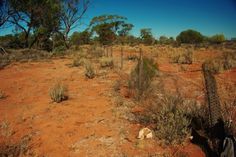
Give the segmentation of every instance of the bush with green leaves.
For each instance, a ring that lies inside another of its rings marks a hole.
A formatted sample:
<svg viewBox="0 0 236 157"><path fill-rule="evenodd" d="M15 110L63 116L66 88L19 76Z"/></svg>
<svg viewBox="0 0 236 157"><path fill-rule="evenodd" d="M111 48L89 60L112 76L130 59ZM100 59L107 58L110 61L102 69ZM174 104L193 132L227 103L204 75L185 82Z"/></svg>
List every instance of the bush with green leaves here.
<svg viewBox="0 0 236 157"><path fill-rule="evenodd" d="M191 122L191 118L188 116L188 112L184 106L183 105L183 100L181 97L175 96L165 96L162 101L159 107L161 108L156 112L155 117L156 126L155 133L158 139L162 140L165 144L169 145L170 144L179 144L185 141L190 132L189 126Z"/></svg>
<svg viewBox="0 0 236 157"><path fill-rule="evenodd" d="M90 62L88 61L87 61L84 66L85 66L85 76L90 79L93 79L95 77L95 73L94 68Z"/></svg>
<svg viewBox="0 0 236 157"><path fill-rule="evenodd" d="M157 73L158 69L158 67L154 60L148 58L144 58L140 60L139 61L135 68L131 73L130 75L129 86L130 89L134 89L136 92L136 96L139 98L147 91L150 86L152 80Z"/></svg>
<svg viewBox="0 0 236 157"><path fill-rule="evenodd" d="M55 55L60 55L58 56L63 55L64 55L67 48L65 47L67 46L61 45L59 46L54 48L53 51L54 56Z"/></svg>
<svg viewBox="0 0 236 157"><path fill-rule="evenodd" d="M176 38L176 39L178 43L182 43L195 44L202 43L204 39L204 37L200 32L193 30L189 29L189 30L182 31Z"/></svg>
<svg viewBox="0 0 236 157"><path fill-rule="evenodd" d="M112 68L114 66L113 59L110 57L102 57L99 62L100 62L100 66L103 68L108 67Z"/></svg>
<svg viewBox="0 0 236 157"><path fill-rule="evenodd" d="M68 89L63 83L59 82L58 82L50 89L49 93L52 100L53 101L59 103L63 101L68 99Z"/></svg>

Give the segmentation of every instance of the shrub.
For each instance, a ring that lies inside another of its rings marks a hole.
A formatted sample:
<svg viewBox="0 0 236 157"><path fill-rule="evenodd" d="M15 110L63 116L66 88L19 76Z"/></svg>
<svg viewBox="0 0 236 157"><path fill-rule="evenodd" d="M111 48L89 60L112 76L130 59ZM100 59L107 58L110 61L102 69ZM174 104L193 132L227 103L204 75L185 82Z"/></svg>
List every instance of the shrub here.
<svg viewBox="0 0 236 157"><path fill-rule="evenodd" d="M58 55L64 55L65 51L66 51L66 47L63 45L56 47L53 49L53 54Z"/></svg>
<svg viewBox="0 0 236 157"><path fill-rule="evenodd" d="M190 51L180 54L177 55L172 58L172 62L174 63L183 64L192 64L192 53L193 52Z"/></svg>
<svg viewBox="0 0 236 157"><path fill-rule="evenodd" d="M234 67L236 67L236 53L234 52L224 52L222 57L216 58L217 59L208 60L204 63L211 72L215 74L221 72L225 70L228 70Z"/></svg>
<svg viewBox="0 0 236 157"><path fill-rule="evenodd" d="M90 62L86 62L85 65L85 76L90 79L92 79L96 76L95 75L94 69L91 63Z"/></svg>
<svg viewBox="0 0 236 157"><path fill-rule="evenodd" d="M202 34L200 32L193 30L189 29L191 30L182 31L176 38L177 42L181 43L185 43L194 44L203 42L204 38Z"/></svg>
<svg viewBox="0 0 236 157"><path fill-rule="evenodd" d="M138 59L138 56L135 54L129 54L127 57L128 60L130 60L134 61Z"/></svg>
<svg viewBox="0 0 236 157"><path fill-rule="evenodd" d="M0 99L4 99L6 96L4 92L0 89Z"/></svg>
<svg viewBox="0 0 236 157"><path fill-rule="evenodd" d="M233 101L223 102L223 114L225 125L226 123L225 128L227 133L232 135L235 136L236 136L236 116L235 118L236 110L236 97Z"/></svg>
<svg viewBox="0 0 236 157"><path fill-rule="evenodd" d="M62 83L61 82L57 82L50 90L49 94L50 94L51 99L55 102L59 103L63 101L68 99L68 95L67 94L68 90L66 86Z"/></svg>
<svg viewBox="0 0 236 157"><path fill-rule="evenodd" d="M137 94L138 98L142 96L144 92L148 89L154 76L156 75L158 68L157 64L154 63L154 60L146 58L141 59L135 68L131 73L130 79L129 82L129 87L130 89L134 89L136 92L136 96ZM140 73L141 71L141 75Z"/></svg>
<svg viewBox="0 0 236 157"><path fill-rule="evenodd" d="M217 34L215 35L211 37L210 37L209 41L212 43L217 44L219 44L225 41L225 36L222 34Z"/></svg>
<svg viewBox="0 0 236 157"><path fill-rule="evenodd" d="M156 127L155 131L156 135L159 139L164 141L164 143L168 145L171 144L179 144L183 142L190 133L189 124L190 126L191 119L187 116L187 112L185 108L183 108L183 99L177 96L165 96L165 97L162 102L162 105L159 104L161 109L155 114L154 118L156 122Z"/></svg>
<svg viewBox="0 0 236 157"><path fill-rule="evenodd" d="M104 49L101 47L99 47L95 45L91 47L90 51L92 56L96 57L97 58L102 57L105 53Z"/></svg>
<svg viewBox="0 0 236 157"><path fill-rule="evenodd" d="M114 66L113 59L108 57L102 57L100 60L100 65L102 68L107 67L108 67L112 68Z"/></svg>
<svg viewBox="0 0 236 157"><path fill-rule="evenodd" d="M75 56L73 59L73 61L72 66L77 67L78 67L84 64L85 63L85 59L78 56Z"/></svg>

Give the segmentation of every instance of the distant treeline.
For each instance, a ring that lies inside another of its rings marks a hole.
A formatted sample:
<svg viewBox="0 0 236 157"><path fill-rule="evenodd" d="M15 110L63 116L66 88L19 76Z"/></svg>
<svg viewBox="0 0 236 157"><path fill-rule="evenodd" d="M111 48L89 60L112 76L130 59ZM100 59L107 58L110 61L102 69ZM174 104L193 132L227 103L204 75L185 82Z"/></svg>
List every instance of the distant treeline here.
<svg viewBox="0 0 236 157"><path fill-rule="evenodd" d="M154 37L150 28L144 28L140 30L140 37L133 36L130 32L134 26L133 24L129 23L126 17L115 15L102 15L93 18L88 26L84 31L80 32L75 31L71 36L69 36L70 32L82 21L82 18L89 6L89 0L84 0L80 1L76 0L43 0L39 1L31 0L2 0L0 6L0 26L1 32L8 28L14 28L15 31L11 34L0 37L0 46L8 48L33 48L42 49L50 51L54 49L67 49L72 45L97 44L103 45L122 44L130 45L143 44L147 45L160 44L166 44L179 45L182 43L196 44L205 43L211 43L218 44L223 42L226 40L223 34L217 34L211 37L204 36L199 32L191 29L181 32L176 38L172 37L160 36L158 39Z"/></svg>

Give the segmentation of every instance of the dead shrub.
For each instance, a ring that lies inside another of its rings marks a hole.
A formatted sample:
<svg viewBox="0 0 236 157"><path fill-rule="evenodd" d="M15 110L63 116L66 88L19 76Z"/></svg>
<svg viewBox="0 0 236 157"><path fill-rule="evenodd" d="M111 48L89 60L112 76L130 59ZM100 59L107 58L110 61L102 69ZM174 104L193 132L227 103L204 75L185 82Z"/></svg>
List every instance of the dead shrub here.
<svg viewBox="0 0 236 157"><path fill-rule="evenodd" d="M63 83L59 82L58 82L50 89L49 93L52 100L54 102L60 103L61 102L68 99L68 89Z"/></svg>

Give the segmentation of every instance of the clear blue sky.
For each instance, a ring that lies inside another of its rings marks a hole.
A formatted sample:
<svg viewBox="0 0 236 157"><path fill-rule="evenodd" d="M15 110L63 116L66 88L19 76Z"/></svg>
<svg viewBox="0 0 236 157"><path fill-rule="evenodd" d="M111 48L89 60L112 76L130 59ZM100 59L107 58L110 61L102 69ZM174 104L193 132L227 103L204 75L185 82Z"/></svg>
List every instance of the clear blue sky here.
<svg viewBox="0 0 236 157"><path fill-rule="evenodd" d="M127 17L129 22L135 25L135 26L131 33L137 36L139 35L139 30L142 28L152 28L153 33L156 37L160 37L160 35L165 35L169 37L171 36L175 37L182 31L188 29L194 29L199 31L203 34L209 36L219 33L223 33L227 38L236 37L236 0L91 0L92 2L88 11L83 19L83 24L73 30L74 31L80 31L84 29L89 22L94 16L98 16L104 14L116 14L121 15ZM11 30L1 30L0 34L5 34Z"/></svg>
<svg viewBox="0 0 236 157"><path fill-rule="evenodd" d="M182 31L188 29L194 29L199 31L203 34L209 36L218 33L223 33L227 38L236 37L236 0L92 0L92 3L85 17L84 21L88 23L89 19L95 16L103 14L117 14L122 15L127 17L129 22L135 25L132 33L137 36L139 35L139 30L142 28L152 28L153 33L157 38L161 35L172 36L176 36Z"/></svg>

